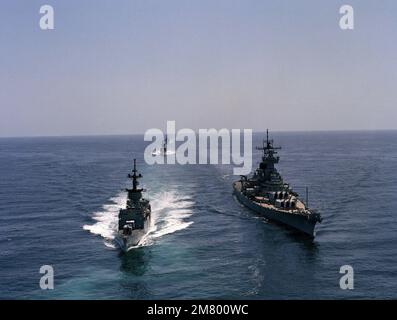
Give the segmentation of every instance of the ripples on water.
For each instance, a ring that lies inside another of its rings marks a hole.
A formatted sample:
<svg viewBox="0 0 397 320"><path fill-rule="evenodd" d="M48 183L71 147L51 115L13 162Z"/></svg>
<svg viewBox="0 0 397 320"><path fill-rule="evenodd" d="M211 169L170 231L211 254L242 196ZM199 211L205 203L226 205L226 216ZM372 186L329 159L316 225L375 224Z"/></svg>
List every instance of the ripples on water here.
<svg viewBox="0 0 397 320"><path fill-rule="evenodd" d="M188 166L146 166L143 162L144 144L139 136L67 138L0 139L0 269L2 276L0 283L0 298L96 298L100 299L213 298L291 299L306 298L396 298L396 219L394 209L396 205L397 132L334 133L275 133L276 145L282 145L279 169L285 179L303 196L306 184L310 189L310 205L322 212L325 221L318 227L316 240L311 241L292 231L269 222L243 207L233 198L231 185L234 179L231 166L192 165ZM118 210L125 205L126 196L123 190L128 184L127 174L133 157L137 157L140 170L144 176L142 181L152 205L153 219L150 232L139 247L123 255L114 245ZM38 290L39 269L42 264L52 264L55 269L55 290L51 292ZM355 269L355 290L347 292L339 289L339 267L350 263ZM260 144L261 136L257 135L254 142ZM260 152L253 155L259 162Z"/></svg>

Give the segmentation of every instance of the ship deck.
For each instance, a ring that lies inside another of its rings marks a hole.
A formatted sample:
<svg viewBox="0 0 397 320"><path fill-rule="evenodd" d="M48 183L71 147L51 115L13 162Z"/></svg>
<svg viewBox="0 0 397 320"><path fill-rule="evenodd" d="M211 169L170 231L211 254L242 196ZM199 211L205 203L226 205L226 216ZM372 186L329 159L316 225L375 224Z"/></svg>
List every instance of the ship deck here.
<svg viewBox="0 0 397 320"><path fill-rule="evenodd" d="M296 202L296 206L297 207L288 209L284 208L280 208L266 202L268 200L267 198L259 197L255 197L255 198L254 202L264 208L275 210L282 212L287 212L292 213L296 212L297 213L304 213L305 209L306 210L305 206L302 201L298 200Z"/></svg>
<svg viewBox="0 0 397 320"><path fill-rule="evenodd" d="M252 200L254 203L266 209L268 209L286 213L292 213L304 215L309 213L306 208L305 204L299 199L296 199L296 207L294 208L281 208L267 202L270 200L267 197L255 196ZM234 185L234 186L236 190L237 191L241 193L241 183L237 181Z"/></svg>

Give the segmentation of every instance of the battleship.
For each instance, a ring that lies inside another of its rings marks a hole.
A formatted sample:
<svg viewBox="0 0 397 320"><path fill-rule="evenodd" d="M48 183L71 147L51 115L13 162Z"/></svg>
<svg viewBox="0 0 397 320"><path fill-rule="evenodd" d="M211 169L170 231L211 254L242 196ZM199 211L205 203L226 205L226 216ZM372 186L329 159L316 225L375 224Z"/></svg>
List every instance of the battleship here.
<svg viewBox="0 0 397 320"><path fill-rule="evenodd" d="M128 178L132 180L132 189L126 189L127 193L127 201L125 209L120 209L118 217L118 232L116 237L116 241L122 250L126 252L130 249L137 246L149 230L151 218L151 207L149 201L143 198L142 194L145 190L137 187L139 186L138 179L143 177L138 172L136 168L136 159L134 159L134 166L131 174L128 174Z"/></svg>
<svg viewBox="0 0 397 320"><path fill-rule="evenodd" d="M302 201L297 193L290 188L289 184L285 183L274 165L280 161L276 151L282 148L273 146L273 140L269 140L269 134L267 129L266 138L263 142L263 146L255 149L263 151L262 160L258 168L251 177L243 176L233 184L234 194L240 203L268 219L290 227L312 238L315 238L315 226L317 222L321 223L322 219L320 214L314 210L308 207L308 191L306 187L306 202Z"/></svg>

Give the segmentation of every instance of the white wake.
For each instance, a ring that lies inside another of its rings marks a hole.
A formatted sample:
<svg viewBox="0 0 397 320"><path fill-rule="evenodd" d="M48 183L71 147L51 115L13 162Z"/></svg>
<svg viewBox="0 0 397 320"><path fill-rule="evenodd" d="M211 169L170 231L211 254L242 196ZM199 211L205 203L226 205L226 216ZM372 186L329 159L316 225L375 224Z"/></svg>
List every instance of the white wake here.
<svg viewBox="0 0 397 320"><path fill-rule="evenodd" d="M173 191L169 192L162 192L151 197L150 201L152 210L151 218L151 225L148 232L138 246L142 246L151 245L156 239L189 227L193 222L188 220L192 213L192 208L194 204L191 198L180 195ZM115 197L111 198L107 204L103 205L103 210L93 214L93 219L95 223L83 226L83 229L100 236L104 238L105 245L112 248L116 247L114 240L117 233L118 221L118 216L119 210L125 206L127 194L124 191Z"/></svg>
<svg viewBox="0 0 397 320"><path fill-rule="evenodd" d="M164 153L163 151L159 150L152 152L153 157L154 156L161 155L172 155L177 154L175 153L177 152L168 150Z"/></svg>

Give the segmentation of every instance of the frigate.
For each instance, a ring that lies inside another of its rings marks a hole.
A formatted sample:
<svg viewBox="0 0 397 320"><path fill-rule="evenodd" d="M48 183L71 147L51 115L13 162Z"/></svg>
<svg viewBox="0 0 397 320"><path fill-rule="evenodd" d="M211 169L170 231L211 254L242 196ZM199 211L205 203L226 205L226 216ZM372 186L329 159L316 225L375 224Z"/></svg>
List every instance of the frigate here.
<svg viewBox="0 0 397 320"><path fill-rule="evenodd" d="M243 176L233 184L234 194L240 203L268 219L293 228L312 238L315 236L315 226L317 222L321 223L322 219L321 215L316 211L308 207L308 190L306 187L306 201L299 199L299 195L285 182L274 165L280 161L276 151L282 148L273 146L273 140L269 140L269 135L267 129L266 138L263 142L263 146L255 148L264 152L259 166L251 177Z"/></svg>
<svg viewBox="0 0 397 320"><path fill-rule="evenodd" d="M149 201L143 198L142 194L145 190L137 187L139 184L138 179L142 178L142 174L138 174L136 167L136 159L134 159L134 166L131 174L128 174L128 178L132 179L132 189L126 189L127 193L127 201L125 209L120 209L118 217L118 232L116 238L116 240L122 250L126 252L130 249L139 245L142 239L147 233L150 227L151 215L151 207Z"/></svg>

